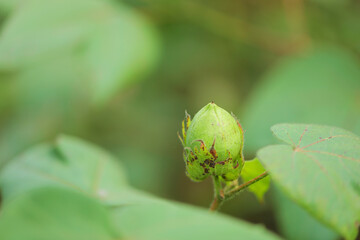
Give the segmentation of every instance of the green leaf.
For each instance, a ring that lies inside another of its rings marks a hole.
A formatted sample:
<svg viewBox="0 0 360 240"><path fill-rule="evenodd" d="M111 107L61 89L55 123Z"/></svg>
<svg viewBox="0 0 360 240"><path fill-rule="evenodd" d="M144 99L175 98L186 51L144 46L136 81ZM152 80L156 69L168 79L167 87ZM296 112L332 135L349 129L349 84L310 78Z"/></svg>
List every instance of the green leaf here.
<svg viewBox="0 0 360 240"><path fill-rule="evenodd" d="M74 58L76 63L69 67L69 70L80 68L86 73L82 77L87 80L87 85L90 89L91 95L95 103L102 104L115 94L117 89L126 85L141 77L155 66L158 58L159 44L157 33L152 25L140 14L133 10L113 1L95 0L61 0L29 0L17 7L5 25L0 40L0 69L22 71L30 66L41 66L49 61L63 57ZM58 71L54 71L52 75L57 75Z"/></svg>
<svg viewBox="0 0 360 240"><path fill-rule="evenodd" d="M6 128L2 129L0 136L0 165L9 160L25 149L39 142L52 138L65 129L75 134L83 132L85 127L84 121L87 119L90 111L89 94L89 88L84 87L86 82L81 68L75 67L77 62L75 58L69 57L60 57L53 61L49 61L40 65L34 66L14 75L14 78L7 81L9 87L4 86L0 86L9 93L6 103L14 101L11 115L6 124Z"/></svg>
<svg viewBox="0 0 360 240"><path fill-rule="evenodd" d="M355 239L357 233L360 220L360 193L359 189L360 177L360 138L354 134L345 130L333 127L315 125L293 124L281 124L271 127L273 133L288 145L274 145L263 148L257 152L258 157L270 173L273 179L281 188L285 192L296 202L305 208L321 221L331 227L347 239Z"/></svg>
<svg viewBox="0 0 360 240"><path fill-rule="evenodd" d="M196 240L200 239L215 240L221 238L229 240L241 239L252 240L274 240L279 238L265 229L264 227L254 225L220 214L215 214L205 210L181 204L169 203L158 203L156 204L143 204L135 206L132 205L118 208L113 211L113 218L118 229L126 239L166 240Z"/></svg>
<svg viewBox="0 0 360 240"><path fill-rule="evenodd" d="M120 239L113 227L111 223L107 209L95 200L86 197L79 193L63 189L51 188L40 188L20 196L3 206L0 216L0 239L13 240L73 240L113 240Z"/></svg>
<svg viewBox="0 0 360 240"><path fill-rule="evenodd" d="M315 48L306 52L301 55L287 57L274 67L259 84L252 93L245 110L242 114L241 122L246 130L246 150L255 153L258 149L274 142L274 139L269 129L272 125L284 122L294 122L323 124L341 127L360 135L360 109L359 100L360 78L360 65L358 59L350 53L341 49L332 47Z"/></svg>
<svg viewBox="0 0 360 240"><path fill-rule="evenodd" d="M11 11L17 7L22 2L24 1L22 0L0 0L0 8L1 12L3 12L7 13Z"/></svg>
<svg viewBox="0 0 360 240"><path fill-rule="evenodd" d="M3 194L4 200L9 200L22 193L33 189L45 186L52 186L63 187L78 191L90 196L101 200L110 205L114 205L146 201L153 198L139 191L130 188L127 184L124 173L119 162L110 155L101 149L93 145L72 137L66 136L62 136L58 138L55 146L49 145L40 145L26 152L13 161L9 163L0 174L0 185Z"/></svg>
<svg viewBox="0 0 360 240"><path fill-rule="evenodd" d="M288 198L278 189L274 192L275 198L275 202L277 225L279 226L281 234L288 240L318 239L334 240L339 239L339 236L332 230L321 223L312 216L306 211Z"/></svg>
<svg viewBox="0 0 360 240"><path fill-rule="evenodd" d="M92 72L94 96L94 100L96 104L102 104L115 94L117 88L123 87L147 73L155 64L158 57L158 42L157 35L155 31L145 18L128 8L122 7L117 8L117 14L110 19L101 29L99 29L89 41L88 47L85 53L85 61Z"/></svg>
<svg viewBox="0 0 360 240"><path fill-rule="evenodd" d="M266 171L260 162L257 158L254 159L249 161L245 161L245 164L241 172L241 177L245 183L246 182L249 181L254 178L258 176ZM255 194L259 201L262 202L263 200L264 194L268 191L270 184L270 179L271 178L267 177L263 179L251 185L250 185L248 189Z"/></svg>
<svg viewBox="0 0 360 240"><path fill-rule="evenodd" d="M69 53L81 44L91 33L94 29L94 25L97 26L97 21L103 21L106 14L101 17L97 13L109 11L109 6L102 1L92 0L79 0L75 1L67 0L60 1L54 0L30 0L22 4L22 6L17 8L5 24L0 41L0 69L17 69L36 62L64 54L64 52Z"/></svg>

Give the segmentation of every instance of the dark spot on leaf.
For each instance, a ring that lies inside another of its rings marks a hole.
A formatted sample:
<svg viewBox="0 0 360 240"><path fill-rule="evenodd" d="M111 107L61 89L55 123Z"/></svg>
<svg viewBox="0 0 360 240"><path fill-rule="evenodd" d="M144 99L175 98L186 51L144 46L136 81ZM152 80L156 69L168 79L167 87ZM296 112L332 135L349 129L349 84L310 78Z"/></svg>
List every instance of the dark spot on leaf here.
<svg viewBox="0 0 360 240"><path fill-rule="evenodd" d="M234 168L234 169L238 167L239 167L239 162L237 162L237 164Z"/></svg>

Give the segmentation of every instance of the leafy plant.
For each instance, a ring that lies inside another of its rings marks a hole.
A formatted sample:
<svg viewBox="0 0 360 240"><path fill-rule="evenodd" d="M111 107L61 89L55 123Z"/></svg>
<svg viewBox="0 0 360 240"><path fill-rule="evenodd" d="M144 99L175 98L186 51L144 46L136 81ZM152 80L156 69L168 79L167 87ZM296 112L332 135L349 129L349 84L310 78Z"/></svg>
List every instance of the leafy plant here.
<svg viewBox="0 0 360 240"><path fill-rule="evenodd" d="M344 130L331 127L312 125L290 124L273 125L272 130L276 137L288 144L269 146L258 151L257 155L271 175L275 182L297 202L306 208L320 220L328 225L348 239L354 239L357 235L360 217L359 175L360 167L360 138L354 134ZM244 166L245 174L244 180L249 180L242 185L238 185L238 180L228 179L227 174L238 168L239 164L234 164L230 167L218 170L217 165L232 160L230 153L231 144L235 141L231 139L235 137L241 140L240 147L243 143L242 134L237 135L228 129L234 120L225 118L229 113L211 103L196 114L193 121L186 115L186 131L184 131L184 159L187 166L188 175L193 178L189 169L193 171L191 167L199 165L196 174L209 173L213 176L215 197L210 210L218 209L221 203L246 188L250 186L260 199L267 188L264 182L260 185L253 185L267 176L267 173L255 159ZM216 149L229 153L228 157L221 158ZM196 135L189 140L189 134ZM219 144L215 143L216 139L221 139ZM343 209L340 217L338 209ZM221 149L223 144L225 144L225 151ZM211 150L207 152L212 141ZM206 170L214 167L214 171ZM345 189L346 193L339 195ZM240 124L238 128L242 131ZM214 162L213 167L210 162Z"/></svg>
<svg viewBox="0 0 360 240"><path fill-rule="evenodd" d="M314 125L284 124L272 126L272 130L274 134L288 145L277 145L265 147L258 152L258 156L262 161L267 169L272 173L273 180L298 203L306 208L319 219L334 229L348 239L354 239L357 235L360 216L359 176L360 160L360 138L352 133L338 128ZM341 214L338 213L341 208Z"/></svg>
<svg viewBox="0 0 360 240"><path fill-rule="evenodd" d="M5 102L15 99L12 118L7 128L3 130L0 139L0 165L14 156L14 154L35 143L55 136L58 129L70 129L78 134L85 129L83 118L95 108L100 108L110 101L119 90L124 89L147 76L158 62L159 46L159 38L157 32L151 23L139 12L118 2L113 1L91 0L62 1L54 0L32 0L30 1L0 1L0 5L13 6L2 26L0 41L0 73L7 73L7 77L11 79L8 91L10 95ZM42 125L33 133L33 125ZM43 116L47 116L46 124L42 120ZM23 136L24 131L30 133Z"/></svg>
<svg viewBox="0 0 360 240"><path fill-rule="evenodd" d="M0 238L12 240L28 239L32 240L61 239L65 236L70 239L126 239L130 238L151 239L196 239L203 237L216 240L218 233L236 240L240 235L248 239L280 239L260 226L253 226L243 221L220 215L215 215L205 210L175 202L160 199L137 190L127 184L121 166L108 154L95 146L72 137L62 136L57 139L55 145L41 145L32 149L20 156L5 167L0 176L0 186L3 191L4 202L2 211L0 215ZM22 231L18 231L19 224L23 225ZM92 231L84 230L88 228Z"/></svg>
<svg viewBox="0 0 360 240"><path fill-rule="evenodd" d="M0 174L0 184L4 200L3 209L0 215L0 239L19 240L25 238L31 240L60 239L65 236L69 239L126 239L130 238L149 239L217 239L219 235L231 239L236 239L240 236L247 239L280 239L260 226L253 226L243 221L212 213L202 209L158 198L135 189L128 185L123 168L112 156L95 146L73 137L60 136L54 144L43 144L29 150L7 165ZM210 210L217 210L223 202L248 187L261 201L269 185L268 172L276 185L313 215L347 239L355 239L360 218L359 184L360 158L360 138L352 133L338 128L318 125L290 124L280 124L272 127L273 134L287 144L266 146L258 151L258 159L245 162L240 174L244 184L238 184L238 179L226 181L226 169L220 169L223 174L217 175L218 171L209 172L214 179L215 198ZM220 119L237 122L228 118L223 118L209 111L212 120L196 122L205 125L198 129L197 134L207 130L207 126ZM216 150L218 145L213 143L213 148L208 155L219 154ZM206 142L200 139L199 146L208 147ZM19 224L23 227L21 232L16 228ZM219 112L220 108L215 105L215 111ZM188 125L187 135L192 130ZM219 134L228 134L220 130ZM198 121L196 115L193 121ZM219 158L214 158L215 164ZM200 157L198 150L196 156Z"/></svg>
<svg viewBox="0 0 360 240"><path fill-rule="evenodd" d="M155 31L140 15L125 6L107 1L92 0L62 1L52 0L48 1L40 0L31 0L21 5L6 23L0 41L0 69L10 71L26 71L28 67L36 65L40 66L44 63L66 56L75 60L76 67L86 71L86 79L91 87L91 100L97 104L102 104L110 98L118 87L126 85L126 83L134 80L134 76L142 74L150 69L156 60L157 52L157 39ZM43 9L48 9L44 13Z"/></svg>
<svg viewBox="0 0 360 240"><path fill-rule="evenodd" d="M254 239L321 240L358 239L360 216L359 203L360 67L359 3L350 0L242 1L217 1L185 0L181 1L143 0L0 0L0 240L113 240ZM184 107L194 113L210 100L214 100L226 109L238 110L234 116L211 102L192 118L186 113L180 145L175 136ZM84 138L97 144L88 143L78 138ZM214 196L210 193L213 180Z"/></svg>
<svg viewBox="0 0 360 240"><path fill-rule="evenodd" d="M264 77L251 94L244 110L241 114L242 123L247 129L246 148L250 153L254 153L260 148L276 142L269 129L273 125L281 122L298 123L296 122L323 124L340 127L349 130L358 135L360 134L358 96L360 73L356 57L350 52L336 46L318 46L308 49L302 53L286 57L276 64ZM317 239L337 239L336 234L321 222L317 221L295 202L280 191L274 191L271 196L276 204L276 219L281 232L287 239L308 239L310 235L314 237L316 232ZM297 229L309 229L308 231L301 231ZM296 222L296 229L292 227ZM312 223L310 228L308 223Z"/></svg>

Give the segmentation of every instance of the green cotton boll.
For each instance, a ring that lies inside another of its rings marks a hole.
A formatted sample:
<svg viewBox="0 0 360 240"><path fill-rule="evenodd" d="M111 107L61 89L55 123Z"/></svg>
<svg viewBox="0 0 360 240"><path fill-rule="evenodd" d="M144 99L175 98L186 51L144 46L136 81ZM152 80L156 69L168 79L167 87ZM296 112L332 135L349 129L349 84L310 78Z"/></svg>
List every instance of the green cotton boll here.
<svg viewBox="0 0 360 240"><path fill-rule="evenodd" d="M205 106L195 115L193 119L186 113L185 119L182 125L182 132L183 138L179 137L184 147L184 151L183 155L186 166L186 173L193 181L201 181L205 179L209 176L219 176L225 181L232 181L238 178L244 163L243 152L243 131L241 126L235 117L223 109L212 102Z"/></svg>

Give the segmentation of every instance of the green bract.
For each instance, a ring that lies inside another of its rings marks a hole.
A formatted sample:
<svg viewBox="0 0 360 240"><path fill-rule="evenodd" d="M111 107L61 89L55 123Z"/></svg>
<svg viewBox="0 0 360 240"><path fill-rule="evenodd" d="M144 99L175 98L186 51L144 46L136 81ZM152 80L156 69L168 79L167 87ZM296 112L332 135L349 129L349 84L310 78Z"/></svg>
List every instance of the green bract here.
<svg viewBox="0 0 360 240"><path fill-rule="evenodd" d="M196 114L192 121L187 112L182 127L182 132L183 138L180 139L184 147L184 159L186 166L187 175L194 181L201 181L205 179L210 175L215 176L221 176L224 181L232 181L239 177L244 161L242 153L243 147L243 131L240 124L236 118L223 109L217 106L215 103L211 102L204 107Z"/></svg>

